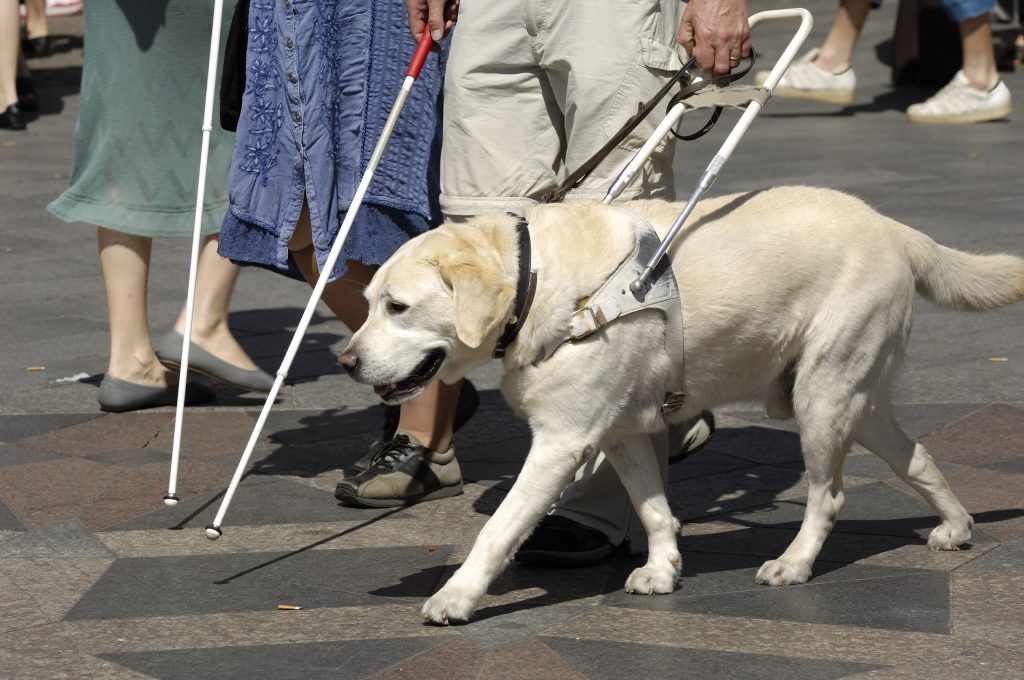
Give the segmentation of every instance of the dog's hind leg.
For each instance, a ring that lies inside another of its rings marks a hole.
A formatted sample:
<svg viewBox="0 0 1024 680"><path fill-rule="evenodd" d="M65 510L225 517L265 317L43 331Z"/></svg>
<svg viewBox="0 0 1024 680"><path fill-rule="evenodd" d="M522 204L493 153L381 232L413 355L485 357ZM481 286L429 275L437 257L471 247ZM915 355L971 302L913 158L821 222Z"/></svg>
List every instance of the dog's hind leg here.
<svg viewBox="0 0 1024 680"><path fill-rule="evenodd" d="M794 393L794 406L800 430L801 444L805 463L808 492L804 518L796 538L779 558L765 562L756 574L756 583L770 585L785 585L803 583L810 577L812 565L832 529L844 502L842 475L842 465L857 422L867 403L867 393L858 392L845 373L849 365L820 361L818 366L798 367Z"/></svg>
<svg viewBox="0 0 1024 680"><path fill-rule="evenodd" d="M682 562L677 543L678 524L672 515L665 493L665 483L649 435L639 434L604 443L602 449L620 478L641 521L648 537L648 559L645 565L634 570L626 581L625 588L627 592L643 594L670 593L675 589L681 572Z"/></svg>
<svg viewBox="0 0 1024 680"><path fill-rule="evenodd" d="M973 520L953 493L944 477L924 447L912 441L903 431L896 420L887 397L882 396L865 417L856 432L856 439L860 444L885 460L899 477L907 483L930 504L940 517L941 522L929 535L928 546L934 550L956 550L970 537Z"/></svg>
<svg viewBox="0 0 1024 680"><path fill-rule="evenodd" d="M426 621L446 625L451 621L468 621L487 588L506 566L514 553L556 500L591 450L583 440L560 433L552 437L541 430L535 432L531 450L513 487L479 534L466 560L443 587L424 604L422 613Z"/></svg>

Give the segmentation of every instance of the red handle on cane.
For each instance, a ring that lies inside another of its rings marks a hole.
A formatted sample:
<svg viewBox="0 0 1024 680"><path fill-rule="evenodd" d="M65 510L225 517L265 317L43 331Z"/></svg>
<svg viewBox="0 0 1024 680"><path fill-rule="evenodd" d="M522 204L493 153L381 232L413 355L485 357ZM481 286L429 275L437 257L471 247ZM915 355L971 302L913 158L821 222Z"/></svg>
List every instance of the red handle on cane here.
<svg viewBox="0 0 1024 680"><path fill-rule="evenodd" d="M433 43L430 33L430 29L429 25L424 25L422 36L418 44L405 75L413 78L417 78L431 48Z"/></svg>

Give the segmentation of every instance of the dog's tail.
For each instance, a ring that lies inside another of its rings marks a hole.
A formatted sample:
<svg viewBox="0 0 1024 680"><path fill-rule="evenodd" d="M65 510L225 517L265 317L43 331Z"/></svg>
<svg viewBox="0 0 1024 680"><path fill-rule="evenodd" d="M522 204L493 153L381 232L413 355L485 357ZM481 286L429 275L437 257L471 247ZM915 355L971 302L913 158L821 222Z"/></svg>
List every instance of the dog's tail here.
<svg viewBox="0 0 1024 680"><path fill-rule="evenodd" d="M914 276L918 293L937 304L954 309L977 311L991 310L1024 299L1024 258L1007 254L980 255L957 250L940 245L927 236L904 225L900 225L905 231L908 257Z"/></svg>

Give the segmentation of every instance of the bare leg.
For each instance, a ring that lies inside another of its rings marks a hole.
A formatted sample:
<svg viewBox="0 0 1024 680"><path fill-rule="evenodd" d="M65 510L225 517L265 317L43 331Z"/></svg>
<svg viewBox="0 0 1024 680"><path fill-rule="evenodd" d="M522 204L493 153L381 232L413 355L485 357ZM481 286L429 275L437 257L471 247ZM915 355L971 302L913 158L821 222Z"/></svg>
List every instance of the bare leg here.
<svg viewBox="0 0 1024 680"><path fill-rule="evenodd" d="M217 253L219 237L211 235L203 243L198 265L195 303L191 338L200 346L222 360L246 370L253 370L258 368L233 336L228 325L228 311L229 303L240 269ZM183 308L174 327L178 332L184 333L185 312Z"/></svg>
<svg viewBox="0 0 1024 680"><path fill-rule="evenodd" d="M46 14L46 0L25 0L26 10L26 21L27 37L30 39L48 36L48 30Z"/></svg>
<svg viewBox="0 0 1024 680"><path fill-rule="evenodd" d="M974 89L985 91L990 90L998 80L989 13L962 21L959 25L962 39L963 57L963 72Z"/></svg>
<svg viewBox="0 0 1024 680"><path fill-rule="evenodd" d="M0 112L18 101L15 81L20 51L18 4L16 0L0 0Z"/></svg>
<svg viewBox="0 0 1024 680"><path fill-rule="evenodd" d="M436 379L430 384L422 395L402 404L398 430L411 435L429 449L436 451L447 451L451 444L453 420L461 383L457 385L447 385ZM368 311L367 302L363 293L377 268L349 260L345 276L330 283L325 287L322 299L337 317L352 331L358 330L367 318ZM314 286L320 274L313 245L308 209L304 206L289 246L292 255L303 276L310 286Z"/></svg>
<svg viewBox="0 0 1024 680"><path fill-rule="evenodd" d="M850 67L853 53L871 8L870 0L842 0L829 32L815 60L815 64L822 69L834 74L841 73Z"/></svg>
<svg viewBox="0 0 1024 680"><path fill-rule="evenodd" d="M173 382L170 372L159 362L152 348L148 327L147 308L147 290L151 244L151 238L131 235L100 227L98 233L100 262L107 298L111 344L107 374L126 381L151 386L164 386Z"/></svg>

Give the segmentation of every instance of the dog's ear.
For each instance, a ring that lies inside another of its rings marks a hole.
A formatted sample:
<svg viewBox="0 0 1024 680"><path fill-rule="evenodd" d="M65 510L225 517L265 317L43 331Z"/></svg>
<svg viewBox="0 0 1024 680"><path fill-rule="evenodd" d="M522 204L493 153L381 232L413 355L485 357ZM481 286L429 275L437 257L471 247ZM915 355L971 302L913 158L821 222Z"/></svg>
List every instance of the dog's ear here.
<svg viewBox="0 0 1024 680"><path fill-rule="evenodd" d="M442 278L453 290L454 300L454 318L458 339L471 348L478 348L483 342L507 316L515 294L514 287L507 282L498 268L483 262L474 261L457 255L439 260L439 271Z"/></svg>

